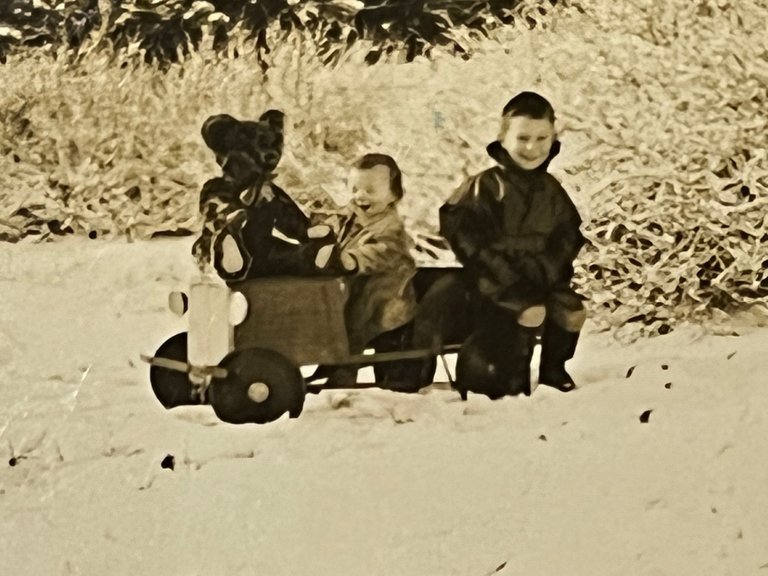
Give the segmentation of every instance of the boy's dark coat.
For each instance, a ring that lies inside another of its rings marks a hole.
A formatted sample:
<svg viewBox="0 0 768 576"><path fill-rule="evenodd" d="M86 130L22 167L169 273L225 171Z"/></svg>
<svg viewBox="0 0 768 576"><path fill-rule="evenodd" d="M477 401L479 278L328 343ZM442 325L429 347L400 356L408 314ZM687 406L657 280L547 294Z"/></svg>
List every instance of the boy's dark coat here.
<svg viewBox="0 0 768 576"><path fill-rule="evenodd" d="M486 148L490 156L497 162L496 166L468 179L440 210L440 232L448 241L478 290L483 294L519 310L544 301L558 293L576 295L568 288L573 272L573 262L584 242L580 229L581 219L574 205L558 181L546 171L550 161L559 151L559 142L554 143L548 159L539 168L529 171L521 169L498 141Z"/></svg>

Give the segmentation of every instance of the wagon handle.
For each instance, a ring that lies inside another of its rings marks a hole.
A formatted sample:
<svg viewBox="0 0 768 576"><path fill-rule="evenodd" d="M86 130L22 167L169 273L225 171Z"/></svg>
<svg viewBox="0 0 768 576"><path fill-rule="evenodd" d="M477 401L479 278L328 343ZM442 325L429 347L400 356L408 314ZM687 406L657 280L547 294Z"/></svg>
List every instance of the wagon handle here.
<svg viewBox="0 0 768 576"><path fill-rule="evenodd" d="M141 360L153 366L187 373L191 373L197 369L185 362L159 357L155 357L143 354L140 355ZM227 370L220 367L209 367L202 370L217 378L227 378Z"/></svg>
<svg viewBox="0 0 768 576"><path fill-rule="evenodd" d="M462 345L449 345L443 347L438 351L427 349L423 349L400 351L353 355L341 360L332 362L336 365L370 365L383 362L402 360L422 359L431 356L442 356L446 353L458 351Z"/></svg>
<svg viewBox="0 0 768 576"><path fill-rule="evenodd" d="M451 388L455 388L455 381L452 375L446 359L444 353L440 352L438 355L441 361L444 370L448 378L449 383Z"/></svg>

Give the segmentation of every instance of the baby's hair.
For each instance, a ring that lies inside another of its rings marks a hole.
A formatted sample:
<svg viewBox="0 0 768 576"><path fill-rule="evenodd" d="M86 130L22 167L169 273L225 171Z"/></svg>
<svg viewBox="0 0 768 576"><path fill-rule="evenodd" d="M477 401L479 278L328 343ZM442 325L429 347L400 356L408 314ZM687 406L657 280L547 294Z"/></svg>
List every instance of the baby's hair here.
<svg viewBox="0 0 768 576"><path fill-rule="evenodd" d="M555 114L554 109L550 102L542 96L534 92L525 91L516 95L507 103L503 109L502 115L505 119L517 116L523 116L535 119L546 119L551 122L555 122Z"/></svg>
<svg viewBox="0 0 768 576"><path fill-rule="evenodd" d="M389 179L390 189L392 193L397 199L401 199L404 194L402 183L402 173L395 160L389 155L377 153L368 153L357 160L353 165L354 168L361 170L371 169L377 166L384 166L388 168L389 172Z"/></svg>

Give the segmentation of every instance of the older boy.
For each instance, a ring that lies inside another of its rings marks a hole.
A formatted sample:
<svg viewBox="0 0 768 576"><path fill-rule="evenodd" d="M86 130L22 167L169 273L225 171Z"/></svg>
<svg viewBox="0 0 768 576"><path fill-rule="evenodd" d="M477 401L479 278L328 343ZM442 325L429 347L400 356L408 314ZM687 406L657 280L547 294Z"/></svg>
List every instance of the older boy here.
<svg viewBox="0 0 768 576"><path fill-rule="evenodd" d="M504 106L499 139L488 146L487 151L498 165L468 179L440 210L441 231L462 263L479 305L477 317L480 329L472 341L497 369L501 367L508 393L530 392L529 369L536 331L543 327L539 382L566 392L576 386L565 368L565 362L573 356L585 316L580 297L570 287L574 260L584 241L580 228L581 220L575 207L558 181L547 172L547 167L560 148L554 128L555 113L550 103L537 93L521 92Z"/></svg>

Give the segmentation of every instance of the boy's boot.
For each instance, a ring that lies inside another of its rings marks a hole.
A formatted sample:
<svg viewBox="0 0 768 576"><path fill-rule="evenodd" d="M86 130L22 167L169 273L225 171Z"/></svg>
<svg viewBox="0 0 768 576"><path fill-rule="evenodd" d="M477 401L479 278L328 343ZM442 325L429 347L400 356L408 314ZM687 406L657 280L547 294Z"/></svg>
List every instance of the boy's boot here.
<svg viewBox="0 0 768 576"><path fill-rule="evenodd" d="M541 357L538 383L552 387L564 392L572 391L576 386L572 378L565 369L565 362L572 358L575 352L580 332L569 332L551 320L547 320L542 337Z"/></svg>
<svg viewBox="0 0 768 576"><path fill-rule="evenodd" d="M509 378L509 390L508 394L513 395L523 394L527 396L531 395L531 383L530 378L531 362L536 342L536 338L539 328L530 328L519 326L517 329L515 350L513 354L514 358L511 368Z"/></svg>

